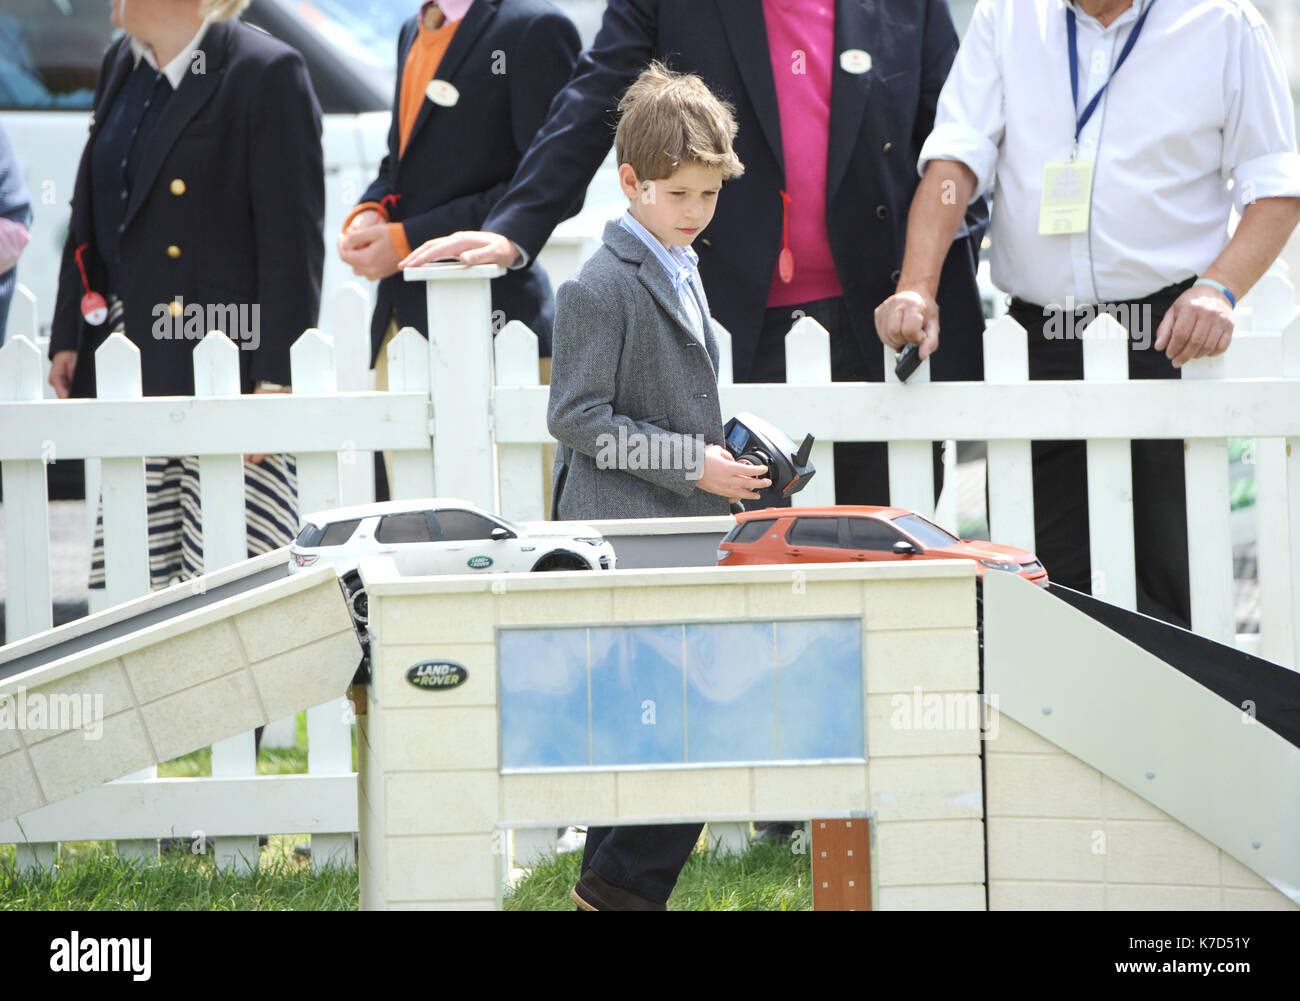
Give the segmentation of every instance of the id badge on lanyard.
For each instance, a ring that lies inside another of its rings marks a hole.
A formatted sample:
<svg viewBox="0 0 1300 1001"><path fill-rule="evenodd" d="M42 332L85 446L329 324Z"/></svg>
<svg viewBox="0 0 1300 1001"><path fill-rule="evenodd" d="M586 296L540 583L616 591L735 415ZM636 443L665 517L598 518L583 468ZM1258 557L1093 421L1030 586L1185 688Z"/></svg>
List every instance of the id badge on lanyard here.
<svg viewBox="0 0 1300 1001"><path fill-rule="evenodd" d="M1092 183L1094 163L1090 160L1048 161L1044 169L1039 225L1039 236L1064 235L1087 232L1089 225Z"/></svg>
<svg viewBox="0 0 1300 1001"><path fill-rule="evenodd" d="M1045 163L1040 206L1039 236L1064 235L1086 232L1089 227L1094 161L1078 159L1078 139L1087 123L1095 112L1108 85L1130 54L1156 1L1151 0L1133 28L1107 81L1096 93L1082 113L1078 114L1078 84L1077 21L1072 8L1067 8L1068 57L1076 118L1075 149L1073 159Z"/></svg>

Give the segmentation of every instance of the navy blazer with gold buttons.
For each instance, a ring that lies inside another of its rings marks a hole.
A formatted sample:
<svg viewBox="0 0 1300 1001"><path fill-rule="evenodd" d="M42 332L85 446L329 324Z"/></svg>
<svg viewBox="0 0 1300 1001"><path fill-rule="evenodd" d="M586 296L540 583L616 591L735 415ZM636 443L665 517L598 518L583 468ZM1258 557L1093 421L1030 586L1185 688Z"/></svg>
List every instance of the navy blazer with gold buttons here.
<svg viewBox="0 0 1300 1001"><path fill-rule="evenodd" d="M318 320L323 262L324 184L320 109L300 53L258 29L233 19L209 24L186 74L145 143L138 175L129 196L119 252L124 332L140 349L144 395L193 395L192 351L213 318L223 330L232 316L243 316L241 328L227 331L240 347L241 387L247 393L260 381L289 384L289 347ZM105 294L106 268L95 247L90 153L98 128L136 63L127 38L121 37L108 47L97 85L90 134L78 169L51 333L50 355L65 349L79 352L71 395L94 396L94 351L110 332L109 325L91 326L81 316L83 285L74 257L77 246L87 244L85 259L91 289Z"/></svg>

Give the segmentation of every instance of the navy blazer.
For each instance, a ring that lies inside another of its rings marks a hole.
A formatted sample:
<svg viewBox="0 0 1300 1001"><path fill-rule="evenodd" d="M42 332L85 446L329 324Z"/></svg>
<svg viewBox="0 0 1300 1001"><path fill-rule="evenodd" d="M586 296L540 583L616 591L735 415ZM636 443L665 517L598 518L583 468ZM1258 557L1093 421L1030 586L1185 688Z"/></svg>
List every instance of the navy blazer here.
<svg viewBox="0 0 1300 1001"><path fill-rule="evenodd" d="M193 395L192 350L198 341L174 326L155 329L171 303L204 305L203 333L212 307L242 306L247 328L236 342L251 349L239 350L242 391L250 392L258 381L290 383L289 348L305 329L317 325L323 263L324 185L320 109L300 53L262 31L234 19L210 24L198 49L204 54L167 102L147 143L129 201L120 244L120 287L126 335L140 347L144 395ZM125 35L108 47L96 88L90 132L78 170L51 332L50 352L78 350L73 396L94 396L94 351L112 330L85 324L80 306L84 288L73 255L79 244L87 243L86 265L92 289L106 295L106 267L96 253L92 210L91 151L99 124L136 63ZM214 315L223 330L230 314L223 309Z"/></svg>
<svg viewBox="0 0 1300 1001"><path fill-rule="evenodd" d="M664 59L675 70L698 73L716 93L734 103L739 130L735 148L746 169L743 176L727 184L710 227L696 243L703 281L715 315L733 334L733 374L744 382L751 371L782 236L783 153L777 98L761 0L610 0L600 31L521 164L514 183L483 225L485 230L504 234L533 256L540 250L572 198L588 183L610 147L617 98L652 58ZM932 129L938 97L959 45L946 0L836 0L835 52L861 48L872 55L871 71L855 75L834 64L828 151L827 224L830 243L855 335L869 360L883 351L872 319L876 306L894 292L903 257L908 209L919 180L916 168L921 145ZM966 228L951 249L939 286L944 335L931 367L935 379L981 379L984 319L974 272L988 210L981 199L968 215Z"/></svg>
<svg viewBox="0 0 1300 1001"><path fill-rule="evenodd" d="M578 31L568 17L546 0L474 0L451 40L434 76L454 86L459 99L448 107L424 98L404 153L400 156L399 109L405 58L418 33L417 17L404 22L398 41L398 73L387 153L376 178L359 201L380 201L389 195L401 196L388 204L390 222L403 222L410 247L462 230L480 230L489 212L507 188L524 152L546 119L552 100L571 75L581 46ZM546 271L535 265L513 271L491 283L493 309L501 323L518 318L538 335L543 356L549 355L554 302ZM406 281L400 272L380 281L372 327L372 367L395 308L399 327L411 326L427 335L427 304L424 283ZM560 205L553 225L581 209L585 185Z"/></svg>

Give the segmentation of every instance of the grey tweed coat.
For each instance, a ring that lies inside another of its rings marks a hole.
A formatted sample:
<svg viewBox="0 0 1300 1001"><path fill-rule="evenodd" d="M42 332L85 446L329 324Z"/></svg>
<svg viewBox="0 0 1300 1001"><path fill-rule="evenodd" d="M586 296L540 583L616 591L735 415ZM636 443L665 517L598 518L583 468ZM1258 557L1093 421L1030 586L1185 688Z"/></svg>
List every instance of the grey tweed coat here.
<svg viewBox="0 0 1300 1001"><path fill-rule="evenodd" d="M548 419L549 430L558 441L551 517L567 520L728 514L728 500L697 488L706 445L724 442L716 375L719 357L714 331L721 326L711 318L699 274L691 279L705 318L704 344L693 334L679 297L662 265L636 237L611 220L604 229L602 247L557 292Z"/></svg>

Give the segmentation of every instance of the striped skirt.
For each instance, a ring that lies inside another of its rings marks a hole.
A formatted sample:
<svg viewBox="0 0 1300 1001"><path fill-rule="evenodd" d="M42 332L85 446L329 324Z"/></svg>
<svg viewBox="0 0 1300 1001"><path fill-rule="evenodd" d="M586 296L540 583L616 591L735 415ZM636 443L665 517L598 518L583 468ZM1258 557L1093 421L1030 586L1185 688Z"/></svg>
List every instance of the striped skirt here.
<svg viewBox="0 0 1300 1001"><path fill-rule="evenodd" d="M195 577L203 572L203 539L200 497L199 461L197 457L152 457L145 460L150 586L154 590ZM247 555L251 558L289 544L298 532L296 462L291 455L269 454L260 463L244 462ZM97 512L91 559L90 588L105 588L102 495Z"/></svg>
<svg viewBox="0 0 1300 1001"><path fill-rule="evenodd" d="M150 586L153 591L197 576L203 572L203 540L198 457L150 457L145 460ZM250 558L287 545L298 533L296 461L290 454L267 454L260 463L243 462L247 553ZM90 588L104 589L103 504L99 496L91 555ZM110 302L109 322L120 325L121 304L115 299Z"/></svg>

